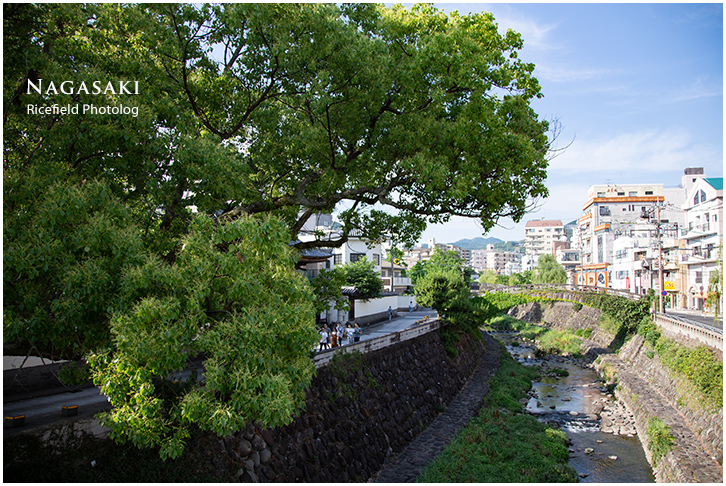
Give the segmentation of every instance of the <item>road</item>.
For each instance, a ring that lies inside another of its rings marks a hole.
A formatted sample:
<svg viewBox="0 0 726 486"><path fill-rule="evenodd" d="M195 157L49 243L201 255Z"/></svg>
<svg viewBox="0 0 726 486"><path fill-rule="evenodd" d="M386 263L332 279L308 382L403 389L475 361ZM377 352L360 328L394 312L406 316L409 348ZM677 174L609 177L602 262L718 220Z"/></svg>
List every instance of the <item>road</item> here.
<svg viewBox="0 0 726 486"><path fill-rule="evenodd" d="M25 425L18 427L9 427L10 422L6 420L4 430L4 436L7 437L29 429L42 426L61 421L71 421L80 418L90 418L98 412L111 408L106 398L96 386L78 391L61 393L52 395L3 403L4 418L25 415ZM428 309L411 312L402 312L390 321L384 321L362 329L361 341L372 339L409 328L418 320L428 315L430 317L436 316L436 312ZM62 406L71 407L76 405L79 414L75 417L63 417L62 412Z"/></svg>

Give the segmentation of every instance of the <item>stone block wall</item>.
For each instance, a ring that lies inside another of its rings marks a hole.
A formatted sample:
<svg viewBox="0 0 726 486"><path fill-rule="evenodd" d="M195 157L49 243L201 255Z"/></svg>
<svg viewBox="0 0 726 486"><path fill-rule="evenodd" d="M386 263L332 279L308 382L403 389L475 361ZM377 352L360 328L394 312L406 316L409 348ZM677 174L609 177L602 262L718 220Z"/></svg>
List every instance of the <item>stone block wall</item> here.
<svg viewBox="0 0 726 486"><path fill-rule="evenodd" d="M308 390L305 408L291 424L273 429L262 429L251 426L246 430L222 439L216 439L216 456L211 462L237 468L237 479L248 482L333 482L366 481L378 472L391 455L399 452L445 408L469 379L480 359L483 348L481 342L468 335L461 340L458 356L452 359L447 356L438 332L431 332L415 339L392 345L384 349L366 354L354 354L338 359L319 369Z"/></svg>
<svg viewBox="0 0 726 486"><path fill-rule="evenodd" d="M638 435L648 459L652 463L652 456L648 448L647 423L651 416L657 416L673 427L671 432L676 438L676 448L661 459L654 471L658 482L722 482L722 476L717 472L723 459L723 410L712 412L701 410L693 410L681 404L690 389L684 379L669 372L642 337L636 335L615 354L606 349L613 337L598 328L599 310L584 306L576 312L570 303L562 302L543 304L536 302L526 304L512 309L509 314L522 320L561 329L593 329L592 335L583 343L591 360L600 355L596 368L601 372L609 365L615 369L619 386L617 394L635 418ZM687 345L693 345L679 336L678 342Z"/></svg>

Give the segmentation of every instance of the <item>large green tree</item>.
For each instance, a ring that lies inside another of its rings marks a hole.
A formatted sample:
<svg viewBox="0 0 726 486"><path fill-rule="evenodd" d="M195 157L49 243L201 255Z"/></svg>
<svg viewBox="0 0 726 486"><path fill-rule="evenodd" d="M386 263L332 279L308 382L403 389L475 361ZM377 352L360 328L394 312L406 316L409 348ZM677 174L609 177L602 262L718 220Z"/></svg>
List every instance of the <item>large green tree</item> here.
<svg viewBox="0 0 726 486"><path fill-rule="evenodd" d="M354 262L349 262L342 266L337 267L344 276L345 283L349 286L356 288L359 298L366 300L380 296L383 286L379 273L374 270L375 265L372 261L362 258Z"/></svg>
<svg viewBox="0 0 726 486"><path fill-rule="evenodd" d="M163 444L164 454L177 455L190 423L226 434L250 418L273 424L288 421L311 374L300 357L310 349L314 298L294 273L292 248L343 245L352 233L376 241L393 232L405 244L416 240L427 224L459 215L478 219L486 231L501 217L522 218L532 200L545 195L549 127L530 108L531 100L542 95L531 65L518 59L523 39L513 31L501 35L491 14L447 15L429 6L246 4L3 4L4 342L14 351L75 360L93 352L92 369L115 407L108 420L116 437L142 445ZM211 360L204 388L190 382L172 394L165 383L169 373L197 352ZM309 216L338 209L341 226L335 239L296 240ZM109 89L97 96L79 86L94 83L138 83L138 95ZM133 114L63 113L60 107L133 107ZM276 369L280 354L288 354L291 366ZM276 349L268 358L258 358L267 345ZM149 431L143 417L160 419ZM288 343L284 328L297 336ZM150 335L148 344L134 335ZM262 370L250 361L265 361Z"/></svg>
<svg viewBox="0 0 726 486"><path fill-rule="evenodd" d="M534 270L532 276L532 283L539 284L553 283L564 284L567 280L567 275L565 269L558 263L553 255L546 254L539 257L538 264Z"/></svg>

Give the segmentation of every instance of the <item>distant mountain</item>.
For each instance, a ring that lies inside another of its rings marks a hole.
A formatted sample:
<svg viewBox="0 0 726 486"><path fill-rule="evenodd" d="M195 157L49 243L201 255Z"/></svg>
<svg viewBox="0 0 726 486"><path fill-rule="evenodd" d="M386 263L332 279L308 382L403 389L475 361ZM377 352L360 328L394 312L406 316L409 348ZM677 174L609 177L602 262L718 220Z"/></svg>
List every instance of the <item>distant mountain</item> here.
<svg viewBox="0 0 726 486"><path fill-rule="evenodd" d="M486 249L487 245L492 244L496 244L504 241L497 238L491 237L486 238L480 237L469 239L462 239L450 244L452 244L459 247L463 249L475 250L476 249Z"/></svg>

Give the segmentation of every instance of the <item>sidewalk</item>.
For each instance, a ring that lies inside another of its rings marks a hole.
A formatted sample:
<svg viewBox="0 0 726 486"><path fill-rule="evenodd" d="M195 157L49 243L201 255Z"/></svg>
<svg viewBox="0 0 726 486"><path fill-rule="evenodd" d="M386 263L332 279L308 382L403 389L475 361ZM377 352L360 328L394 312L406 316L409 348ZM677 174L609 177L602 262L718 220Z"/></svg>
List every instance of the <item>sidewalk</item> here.
<svg viewBox="0 0 726 486"><path fill-rule="evenodd" d="M360 342L377 338L388 334L404 330L413 326L415 322L428 316L430 318L437 318L438 314L435 310L428 308L421 308L412 312L400 312L390 320L386 320L361 328L361 335ZM344 345L353 344L344 339Z"/></svg>

